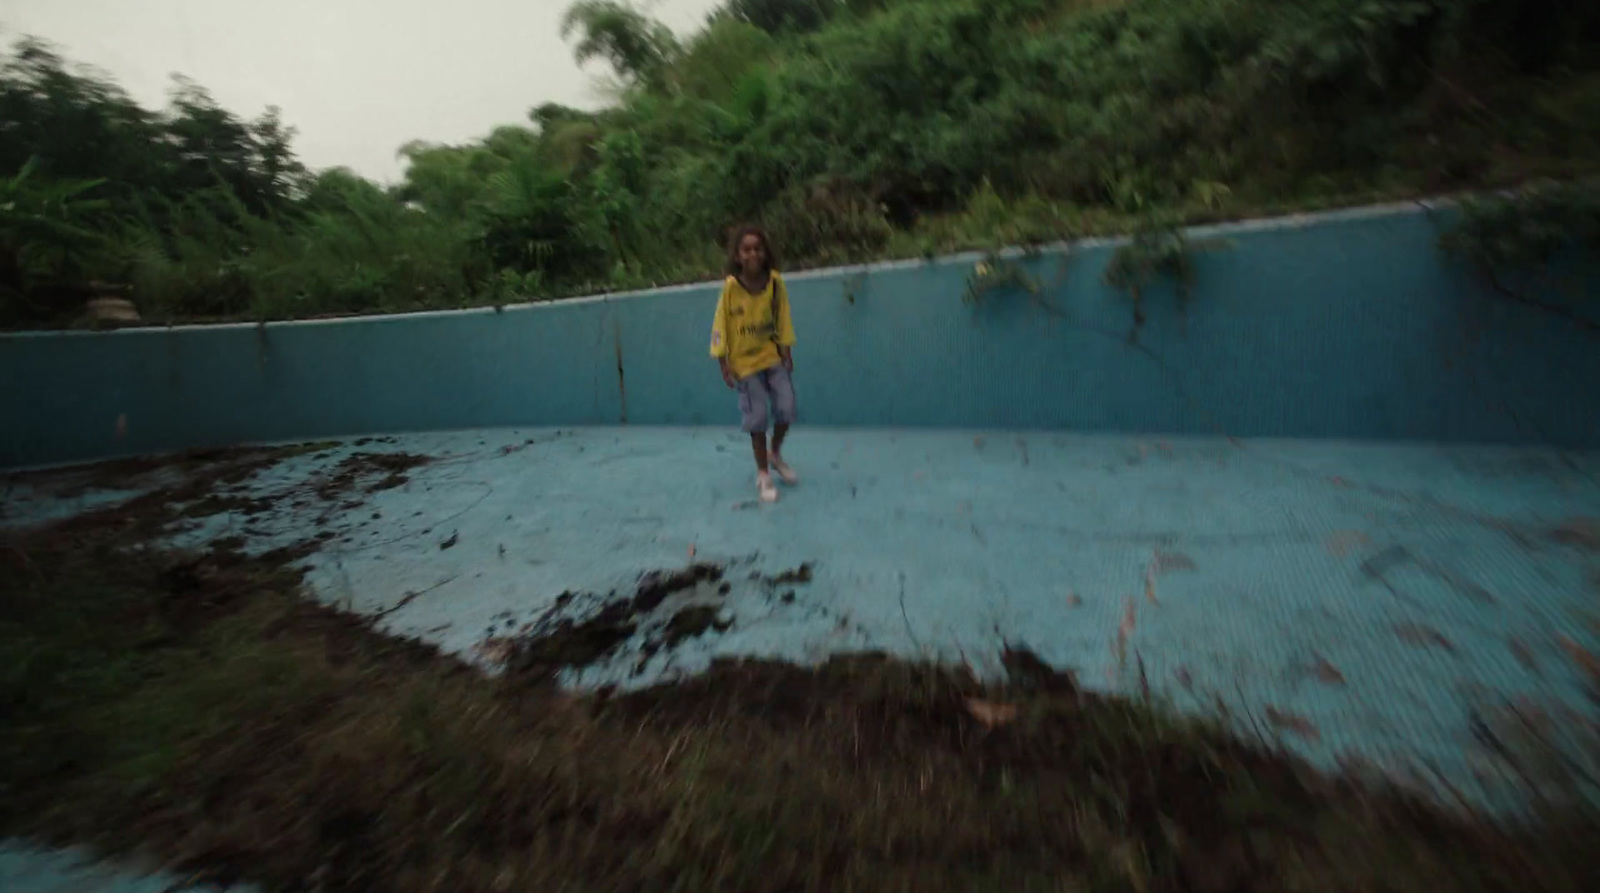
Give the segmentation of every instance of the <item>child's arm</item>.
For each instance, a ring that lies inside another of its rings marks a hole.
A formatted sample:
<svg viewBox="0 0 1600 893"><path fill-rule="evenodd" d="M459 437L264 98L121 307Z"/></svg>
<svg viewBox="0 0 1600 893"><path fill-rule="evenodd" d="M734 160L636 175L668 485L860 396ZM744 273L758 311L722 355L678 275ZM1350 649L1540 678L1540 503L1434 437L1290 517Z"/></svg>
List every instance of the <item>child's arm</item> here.
<svg viewBox="0 0 1600 893"><path fill-rule="evenodd" d="M723 380L732 389L736 384L728 363L728 353L726 313L728 286L725 284L714 314L711 338L710 353L713 358L717 359Z"/></svg>
<svg viewBox="0 0 1600 893"><path fill-rule="evenodd" d="M789 372L793 371L792 349L796 339L792 321L790 304L787 286L778 273L774 272L776 279L774 287L778 296L778 313L779 317L776 321L778 333L778 349L783 366Z"/></svg>

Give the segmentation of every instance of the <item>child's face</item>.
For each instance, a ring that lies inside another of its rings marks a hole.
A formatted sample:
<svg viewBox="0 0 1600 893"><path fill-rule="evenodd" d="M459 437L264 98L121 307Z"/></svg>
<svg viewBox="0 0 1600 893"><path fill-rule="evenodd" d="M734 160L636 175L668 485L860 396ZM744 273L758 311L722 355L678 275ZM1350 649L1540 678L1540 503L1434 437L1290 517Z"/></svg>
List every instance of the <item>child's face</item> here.
<svg viewBox="0 0 1600 893"><path fill-rule="evenodd" d="M765 271L766 252L762 238L755 234L747 234L740 241L738 252L741 265L747 275L755 276L759 275Z"/></svg>

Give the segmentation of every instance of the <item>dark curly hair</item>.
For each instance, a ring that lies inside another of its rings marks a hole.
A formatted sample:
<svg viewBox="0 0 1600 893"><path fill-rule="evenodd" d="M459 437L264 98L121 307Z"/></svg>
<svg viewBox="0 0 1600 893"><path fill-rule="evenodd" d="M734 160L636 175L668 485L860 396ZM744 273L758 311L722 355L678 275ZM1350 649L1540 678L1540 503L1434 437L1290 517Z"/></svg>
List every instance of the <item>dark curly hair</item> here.
<svg viewBox="0 0 1600 893"><path fill-rule="evenodd" d="M746 236L755 235L761 240L764 249L766 268L765 272L770 273L780 265L766 231L758 225L744 225L735 229L728 245L725 271L727 275L736 275L743 269L739 257L739 247Z"/></svg>

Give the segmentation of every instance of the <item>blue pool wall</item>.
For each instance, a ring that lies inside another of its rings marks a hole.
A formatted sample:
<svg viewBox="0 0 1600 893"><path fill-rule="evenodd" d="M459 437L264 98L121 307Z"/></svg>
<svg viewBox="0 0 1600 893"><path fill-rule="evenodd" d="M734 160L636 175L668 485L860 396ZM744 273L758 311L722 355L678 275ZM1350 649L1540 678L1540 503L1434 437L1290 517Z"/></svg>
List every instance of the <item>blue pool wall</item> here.
<svg viewBox="0 0 1600 893"><path fill-rule="evenodd" d="M1146 320L1134 340L1131 297L1101 282L1116 241L1084 242L1013 257L1043 287L1036 296L1014 288L963 300L978 254L789 275L798 338L796 380L803 423L832 426L981 428L1546 445L1572 449L1600 448L1600 337L1571 321L1500 295L1436 248L1442 210L1408 205L1194 229L1195 282L1184 301L1165 283L1140 294ZM0 467L33 466L193 448L385 433L501 426L735 425L739 415L706 350L719 284L707 284L512 307L320 321L0 335ZM1570 284L1533 295L1551 302L1570 301ZM1600 277L1590 274L1577 284L1595 294Z"/></svg>

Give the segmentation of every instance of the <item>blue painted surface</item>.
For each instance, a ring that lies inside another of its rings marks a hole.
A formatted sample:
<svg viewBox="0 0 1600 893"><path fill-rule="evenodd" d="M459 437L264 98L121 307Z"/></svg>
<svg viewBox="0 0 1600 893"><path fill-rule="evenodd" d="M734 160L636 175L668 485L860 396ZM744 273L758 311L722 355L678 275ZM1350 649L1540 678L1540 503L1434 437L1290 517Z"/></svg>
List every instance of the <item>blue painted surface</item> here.
<svg viewBox="0 0 1600 893"><path fill-rule="evenodd" d="M219 888L184 884L181 879L166 875L140 872L126 866L118 866L95 862L85 854L68 851L43 851L0 841L0 891L7 893L206 893ZM247 893L253 888L231 887L237 893Z"/></svg>
<svg viewBox="0 0 1600 893"><path fill-rule="evenodd" d="M1196 240L1215 243L1198 258L1198 284L1184 312L1166 287L1143 296L1148 321L1132 346L1130 299L1099 281L1112 248L1103 242L1045 254L1024 264L1046 287L1040 304L1019 293L993 295L976 309L960 300L976 257L792 275L801 410L808 424L838 426L1055 429L1078 431L1600 446L1600 356L1595 337L1556 317L1504 301L1438 254L1436 223L1418 209L1373 210L1197 231ZM0 468L193 447L359 434L523 425L732 424L738 416L707 355L706 340L717 287L708 284L640 294L510 308L324 322L0 336Z"/></svg>
<svg viewBox="0 0 1600 893"><path fill-rule="evenodd" d="M797 430L788 453L804 480L773 507L757 504L748 442L735 430L700 427L474 431L417 435L288 460L242 485L276 506L267 516L216 515L181 542L236 535L260 551L328 532L309 564L308 582L320 598L363 614L385 613L382 627L470 656L543 614L561 592L629 593L640 573L700 560L729 563L729 594L697 593L726 610L734 627L640 661L644 635L683 604L669 600L615 659L568 680L575 685L640 685L702 670L714 655L756 654L810 662L840 651L876 649L993 669L1004 642L1025 643L1097 689L1138 692L1141 661L1152 688L1182 709L1213 710L1218 697L1261 721L1269 709L1312 723L1314 740L1287 733L1285 743L1325 767L1354 756L1398 773L1429 764L1486 801L1501 795L1477 775L1495 768L1471 731L1473 718L1520 697L1553 715L1595 715L1562 637L1599 650L1600 455L1525 448L987 432ZM406 484L346 506L315 498L324 473L355 449L401 450L436 457ZM789 604L748 574L772 574L809 561L816 573ZM4 514L13 519L56 517L49 491L13 491ZM1113 648L1131 611L1133 622L1121 656Z"/></svg>

